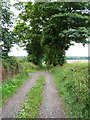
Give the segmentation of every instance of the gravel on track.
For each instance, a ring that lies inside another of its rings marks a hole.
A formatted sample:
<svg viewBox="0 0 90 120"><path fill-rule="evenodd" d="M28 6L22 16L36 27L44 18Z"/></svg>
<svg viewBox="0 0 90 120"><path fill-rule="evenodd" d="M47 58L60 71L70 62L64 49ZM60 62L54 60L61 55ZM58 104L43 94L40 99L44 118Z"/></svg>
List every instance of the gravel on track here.
<svg viewBox="0 0 90 120"><path fill-rule="evenodd" d="M45 81L44 90L42 96L43 94L43 99L42 103L40 107L40 114L38 118L65 118L65 113L62 106L62 101L61 101L57 91L54 84L53 79L49 72L48 71L46 72L41 72L39 71L35 73L29 73L30 77L27 81L26 80L20 88L18 88L16 93L12 98L8 99L7 104L3 106L2 111L2 118L18 118L18 111L19 113L21 106L20 108L21 103L23 104L25 100L27 92L28 93L30 89L31 88L32 88L36 81L39 77L40 76L45 76Z"/></svg>
<svg viewBox="0 0 90 120"><path fill-rule="evenodd" d="M18 111L19 113L21 103L23 103L26 97L26 95L29 91L31 87L32 88L35 83L36 79L38 79L38 78L41 74L41 72L36 72L38 73L33 73L29 74L30 76L30 78L26 81L24 83L20 88L18 88L16 93L12 98L8 99L7 104L6 105L2 107L2 118L17 118L18 116Z"/></svg>
<svg viewBox="0 0 90 120"><path fill-rule="evenodd" d="M46 79L45 88L44 89L43 96L43 100L40 110L40 114L39 118L65 118L65 113L62 106L63 106L62 103L62 102L59 96L58 97L58 93L56 89L54 84L53 79L49 72L47 72L45 73Z"/></svg>

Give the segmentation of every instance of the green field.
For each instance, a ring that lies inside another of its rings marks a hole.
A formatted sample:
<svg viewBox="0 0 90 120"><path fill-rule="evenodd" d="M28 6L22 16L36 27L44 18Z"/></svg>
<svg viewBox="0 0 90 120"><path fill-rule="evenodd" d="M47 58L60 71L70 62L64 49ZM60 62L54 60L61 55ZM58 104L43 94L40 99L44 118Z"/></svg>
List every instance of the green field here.
<svg viewBox="0 0 90 120"><path fill-rule="evenodd" d="M64 103L66 114L67 112L67 117L70 118L88 118L90 117L89 110L90 106L89 101L89 95L88 97L89 93L88 82L89 77L88 72L88 64L86 63L74 63L70 64L66 64L62 67L58 66L54 68L51 69L51 74L53 75L55 82L55 84L58 90L58 93L62 98L65 104Z"/></svg>

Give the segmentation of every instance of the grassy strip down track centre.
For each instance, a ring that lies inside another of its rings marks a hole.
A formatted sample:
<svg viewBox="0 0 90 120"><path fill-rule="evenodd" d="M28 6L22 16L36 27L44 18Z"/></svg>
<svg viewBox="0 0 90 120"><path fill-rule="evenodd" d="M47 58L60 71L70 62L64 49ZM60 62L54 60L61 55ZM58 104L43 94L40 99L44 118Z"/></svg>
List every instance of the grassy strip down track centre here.
<svg viewBox="0 0 90 120"><path fill-rule="evenodd" d="M63 66L62 67L58 66L55 69L55 67L51 69L51 73L53 76L54 77L56 86L58 90L59 95L61 96L65 104L65 108L67 115L68 118L90 118L89 110L90 106L89 101L89 96L88 79L89 78L88 71L88 64L86 63L73 63L71 64L66 64Z"/></svg>
<svg viewBox="0 0 90 120"><path fill-rule="evenodd" d="M43 76L39 76L41 77L36 81L36 84L29 90L31 91L27 93L27 97L25 101L24 105L22 105L22 109L19 114L19 117L22 118L34 118L38 116L39 114L39 108L41 104L43 98L42 94L44 87L45 78Z"/></svg>

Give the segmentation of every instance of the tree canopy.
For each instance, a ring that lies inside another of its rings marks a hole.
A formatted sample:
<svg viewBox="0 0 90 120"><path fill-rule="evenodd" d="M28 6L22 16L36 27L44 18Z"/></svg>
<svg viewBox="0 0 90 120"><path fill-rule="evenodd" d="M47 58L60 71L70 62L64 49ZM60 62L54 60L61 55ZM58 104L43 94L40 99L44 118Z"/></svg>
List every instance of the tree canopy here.
<svg viewBox="0 0 90 120"><path fill-rule="evenodd" d="M84 45L88 43L88 41L87 39L90 33L89 32L90 20L89 16L89 12L85 12L85 10L89 10L89 8L90 4L86 2L61 2L38 2L34 3L28 2L26 3L24 3L23 9L21 13L19 15L19 20L16 25L14 31L17 37L17 41L20 42L22 41L25 44L27 52L29 53L29 60L35 63L36 64L41 64L43 60L44 61L49 65L63 65L65 61L65 51L69 49L69 48L72 44L72 42L81 43Z"/></svg>
<svg viewBox="0 0 90 120"><path fill-rule="evenodd" d="M1 8L0 11L1 9L1 14L0 18L1 22L0 23L0 27L1 35L0 35L2 42L2 46L1 44L2 50L2 57L7 57L11 47L12 47L14 37L13 39L13 37L12 33L10 29L12 26L12 21L11 23L12 16L12 12L10 10L10 5L9 1L1 1L1 5L0 3Z"/></svg>

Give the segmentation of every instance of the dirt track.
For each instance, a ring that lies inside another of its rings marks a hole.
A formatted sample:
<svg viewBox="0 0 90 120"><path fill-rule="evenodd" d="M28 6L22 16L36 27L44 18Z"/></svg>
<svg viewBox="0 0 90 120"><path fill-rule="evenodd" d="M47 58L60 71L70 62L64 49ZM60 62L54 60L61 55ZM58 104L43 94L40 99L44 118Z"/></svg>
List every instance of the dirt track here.
<svg viewBox="0 0 90 120"><path fill-rule="evenodd" d="M63 109L62 107L62 103L58 95L57 91L53 82L53 79L49 72L36 72L38 73L34 73L30 74L30 79L29 79L18 89L16 94L11 98L9 99L7 104L3 107L2 112L3 119L4 118L17 118L18 116L18 111L19 113L21 103L23 103L26 97L27 91L28 93L31 87L32 89L32 87L35 83L39 76L43 76L41 75L45 76L46 83L45 84L43 95L43 99L42 104L40 107L40 114L39 118L65 118L65 114Z"/></svg>
<svg viewBox="0 0 90 120"><path fill-rule="evenodd" d="M27 92L29 92L30 88L33 88L31 87L35 84L36 78L37 80L39 75L40 77L41 73L39 72L35 73L30 74L30 79L29 79L26 81L25 82L18 90L17 88L17 92L12 98L8 99L8 103L2 108L2 117L5 118L15 118L19 116L17 116L19 109L20 111L20 106L23 101L25 100Z"/></svg>
<svg viewBox="0 0 90 120"><path fill-rule="evenodd" d="M40 110L40 118L65 118L65 113L62 107L62 103L58 95L57 91L53 82L53 79L49 72L47 72L45 73L46 77L46 83L43 94L43 100Z"/></svg>

